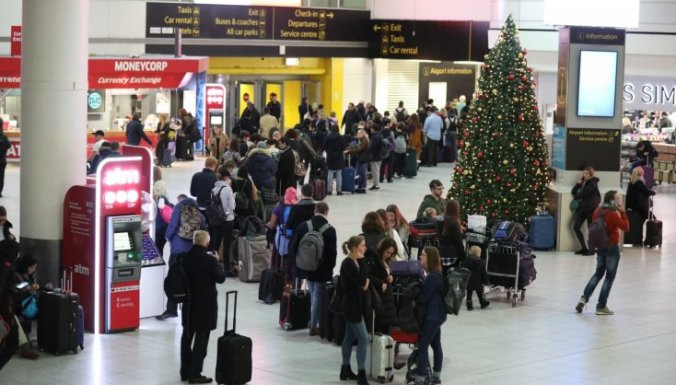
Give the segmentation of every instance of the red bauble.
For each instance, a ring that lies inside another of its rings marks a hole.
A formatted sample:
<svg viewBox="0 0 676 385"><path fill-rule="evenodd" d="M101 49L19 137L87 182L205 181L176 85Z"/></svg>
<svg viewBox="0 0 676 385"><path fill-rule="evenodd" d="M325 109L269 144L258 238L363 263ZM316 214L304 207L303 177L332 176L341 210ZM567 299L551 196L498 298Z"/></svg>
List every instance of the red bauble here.
<svg viewBox="0 0 676 385"><path fill-rule="evenodd" d="M486 204L488 205L492 205L493 201L489 198L490 199L486 199Z"/></svg>
<svg viewBox="0 0 676 385"><path fill-rule="evenodd" d="M534 104L533 109L537 111L539 109L537 105L535 105Z"/></svg>
<svg viewBox="0 0 676 385"><path fill-rule="evenodd" d="M492 219L493 218L497 217L497 214L494 210L491 214Z"/></svg>
<svg viewBox="0 0 676 385"><path fill-rule="evenodd" d="M460 139L457 143L459 148L464 148L465 144L465 142L461 140Z"/></svg>
<svg viewBox="0 0 676 385"><path fill-rule="evenodd" d="M468 139L471 137L471 133L467 130L465 130L463 135L464 135L465 138Z"/></svg>
<svg viewBox="0 0 676 385"><path fill-rule="evenodd" d="M509 209L504 209L503 212L505 215L509 215Z"/></svg>
<svg viewBox="0 0 676 385"><path fill-rule="evenodd" d="M516 173L516 169L514 168L510 169L509 172L510 176L514 176Z"/></svg>
<svg viewBox="0 0 676 385"><path fill-rule="evenodd" d="M511 187L511 183L508 181L505 182L505 187L508 188L510 188Z"/></svg>
<svg viewBox="0 0 676 385"><path fill-rule="evenodd" d="M463 151L463 155L464 157L468 157L468 153L469 155L468 151Z"/></svg>
<svg viewBox="0 0 676 385"><path fill-rule="evenodd" d="M538 185L537 183L533 185L532 188L534 190L538 190L540 186L539 187L539 183Z"/></svg>
<svg viewBox="0 0 676 385"><path fill-rule="evenodd" d="M483 212L484 210L484 206L480 205L478 208L480 212Z"/></svg>
<svg viewBox="0 0 676 385"><path fill-rule="evenodd" d="M511 81L514 80L514 74L510 73L507 77L507 79Z"/></svg>
<svg viewBox="0 0 676 385"><path fill-rule="evenodd" d="M472 117L471 120L472 123L477 123L477 119L476 117Z"/></svg>
<svg viewBox="0 0 676 385"><path fill-rule="evenodd" d="M536 166L539 166L540 164L539 160L535 159L533 163L535 167Z"/></svg>
<svg viewBox="0 0 676 385"><path fill-rule="evenodd" d="M470 194L470 191L468 190L464 190L464 195L466 195L466 196Z"/></svg>
<svg viewBox="0 0 676 385"><path fill-rule="evenodd" d="M528 81L528 77L525 75L524 76L523 75L521 79L523 82L527 82Z"/></svg>
<svg viewBox="0 0 676 385"><path fill-rule="evenodd" d="M525 118L524 114L520 114L518 117L519 122L520 121L524 121L525 119Z"/></svg>
<svg viewBox="0 0 676 385"><path fill-rule="evenodd" d="M502 181L502 177L499 175L497 176L496 176L495 180L496 182L500 182Z"/></svg>
<svg viewBox="0 0 676 385"><path fill-rule="evenodd" d="M527 140L524 140L522 144L524 148L525 147L528 147L529 143Z"/></svg>
<svg viewBox="0 0 676 385"><path fill-rule="evenodd" d="M484 153L483 152L479 152L477 155L477 158L482 159L484 157Z"/></svg>
<svg viewBox="0 0 676 385"><path fill-rule="evenodd" d="M527 50L525 47L522 52L523 52L523 55L527 55Z"/></svg>

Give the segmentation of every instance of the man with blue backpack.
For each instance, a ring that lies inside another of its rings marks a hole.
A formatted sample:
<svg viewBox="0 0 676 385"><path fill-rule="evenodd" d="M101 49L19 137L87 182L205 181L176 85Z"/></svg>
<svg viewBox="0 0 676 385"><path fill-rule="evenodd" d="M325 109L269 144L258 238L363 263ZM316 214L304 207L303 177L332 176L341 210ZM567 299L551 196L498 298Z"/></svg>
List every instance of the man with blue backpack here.
<svg viewBox="0 0 676 385"><path fill-rule="evenodd" d="M595 273L589 280L579 301L575 308L578 313L582 312L598 284L605 275L605 277L596 308L596 315L611 315L615 313L607 307L607 300L617 272L620 258L619 244L620 240L620 231L629 231L629 222L621 196L616 190L611 190L605 193L602 205L596 209L593 215L593 221L589 227L589 250L597 252L597 264Z"/></svg>

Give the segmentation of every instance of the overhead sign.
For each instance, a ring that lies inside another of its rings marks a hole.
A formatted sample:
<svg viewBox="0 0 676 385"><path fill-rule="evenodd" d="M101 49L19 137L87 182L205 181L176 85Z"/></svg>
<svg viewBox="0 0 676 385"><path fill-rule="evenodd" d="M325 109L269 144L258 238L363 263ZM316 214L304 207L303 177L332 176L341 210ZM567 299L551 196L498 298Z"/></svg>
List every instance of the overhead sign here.
<svg viewBox="0 0 676 385"><path fill-rule="evenodd" d="M147 88L156 89L163 88L172 89L184 87L194 74L206 71L208 67L208 57L186 57L182 58L98 58L89 58L88 79L89 87L93 89L132 88ZM20 88L20 75L21 57L0 57L0 88Z"/></svg>
<svg viewBox="0 0 676 385"><path fill-rule="evenodd" d="M11 56L20 56L21 54L22 30L22 26L11 26L10 47Z"/></svg>
<svg viewBox="0 0 676 385"><path fill-rule="evenodd" d="M484 55L488 52L488 34L489 22L455 21L420 21L398 20L371 20L369 30L370 34L369 45L371 57L378 58L401 59L419 59L457 61L463 60L484 61ZM449 41L453 44L440 44L441 41Z"/></svg>
<svg viewBox="0 0 676 385"><path fill-rule="evenodd" d="M212 39L250 39L273 40L334 41L366 41L368 36L364 26L369 22L370 12L364 11L285 7L221 5L212 4L185 5L166 3L146 3L146 37L173 37L176 29L181 29L182 37Z"/></svg>

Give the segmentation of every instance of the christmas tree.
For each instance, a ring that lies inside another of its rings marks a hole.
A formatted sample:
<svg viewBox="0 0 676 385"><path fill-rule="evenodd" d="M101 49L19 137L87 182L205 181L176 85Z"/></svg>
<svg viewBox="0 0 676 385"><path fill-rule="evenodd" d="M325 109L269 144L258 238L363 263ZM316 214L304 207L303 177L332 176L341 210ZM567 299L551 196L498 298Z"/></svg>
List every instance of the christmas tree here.
<svg viewBox="0 0 676 385"><path fill-rule="evenodd" d="M453 184L447 196L459 201L464 215L477 214L486 215L489 220L498 218L512 220L527 225L527 218L534 214L538 203L543 202L550 178L548 150L535 96L535 84L532 77L533 68L528 67L526 58L527 50L520 47L518 32L510 14L504 25L496 44L485 57L486 61L482 66L476 96L471 105L466 119L459 132L458 139L458 161L454 171Z"/></svg>

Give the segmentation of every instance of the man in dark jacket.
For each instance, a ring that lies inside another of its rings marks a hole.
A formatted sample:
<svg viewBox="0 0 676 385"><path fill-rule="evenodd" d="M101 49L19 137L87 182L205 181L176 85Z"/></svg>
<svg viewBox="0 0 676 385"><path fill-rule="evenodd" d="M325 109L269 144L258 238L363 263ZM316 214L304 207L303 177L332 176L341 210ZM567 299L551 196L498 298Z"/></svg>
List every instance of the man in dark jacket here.
<svg viewBox="0 0 676 385"><path fill-rule="evenodd" d="M197 126L195 119L185 108L179 109L179 115L181 122L181 129L184 135L186 141L187 153L187 160L194 161L194 143L200 140L202 137Z"/></svg>
<svg viewBox="0 0 676 385"><path fill-rule="evenodd" d="M217 292L216 283L223 283L226 277L222 267L218 261L217 256L208 254L207 250L210 240L208 232L201 230L195 232L193 239L193 248L182 256L182 263L186 273L190 291L190 301L185 304L182 319L183 333L181 339L181 364L180 373L182 382L187 380L191 384L198 384L211 383L212 379L202 375L203 364L207 351L210 331L216 329L218 317Z"/></svg>
<svg viewBox="0 0 676 385"><path fill-rule="evenodd" d="M373 185L369 190L379 190L380 188L379 184L380 178L380 170L382 159L382 154L383 146L386 145L383 141L383 138L380 132L380 126L377 124L373 124L371 127L371 132L370 145L369 149L371 153L371 159L370 163Z"/></svg>
<svg viewBox="0 0 676 385"><path fill-rule="evenodd" d="M281 104L277 99L277 94L273 92L269 94L270 99L266 106L269 110L269 113L277 119L277 121L280 121L281 115Z"/></svg>
<svg viewBox="0 0 676 385"><path fill-rule="evenodd" d="M249 102L248 101L246 109L242 113L240 120L241 129L247 131L252 134L258 133L259 131L260 118L261 116L259 111L255 107L253 103Z"/></svg>
<svg viewBox="0 0 676 385"><path fill-rule="evenodd" d="M336 262L337 252L337 239L336 230L329 223L327 218L329 210L328 204L324 202L318 202L315 207L314 216L307 222L301 223L294 231L293 239L289 250L297 251L300 242L303 236L309 232L308 222L312 223L312 229L321 233L324 243L323 255L317 270L307 272L308 287L311 299L311 315L309 336L319 335L319 326L321 303L322 298L321 294L327 282L331 280Z"/></svg>
<svg viewBox="0 0 676 385"><path fill-rule="evenodd" d="M151 146L153 146L152 141L148 138L143 129L143 125L140 120L140 113L134 113L131 121L127 124L126 129L126 138L127 144L136 146L140 145L141 139L142 139Z"/></svg>
<svg viewBox="0 0 676 385"><path fill-rule="evenodd" d="M191 181L190 190L190 194L195 197L201 211L203 215L205 210L211 198L211 192L218 178L217 177L216 170L218 166L218 160L212 157L210 157L205 160L205 165L203 170L194 174Z"/></svg>
<svg viewBox="0 0 676 385"><path fill-rule="evenodd" d="M301 103L298 107L299 115L299 121L301 122L305 119L306 115L307 114L312 115L312 108L309 104L307 97L303 97Z"/></svg>
<svg viewBox="0 0 676 385"><path fill-rule="evenodd" d="M247 168L250 175L254 183L259 190L267 189L274 190L275 186L274 176L277 171L277 164L272 157L271 153L267 148L266 142L259 142L260 146L250 150L244 164Z"/></svg>
<svg viewBox="0 0 676 385"><path fill-rule="evenodd" d="M328 171L327 186L327 191L328 195L332 194L334 175L335 173L337 195L342 195L341 186L342 188L342 171L344 164L344 152L346 148L346 143L343 137L338 131L338 126L332 125L329 133L324 141L324 149L326 152L326 163Z"/></svg>
<svg viewBox="0 0 676 385"><path fill-rule="evenodd" d="M350 133L354 125L358 123L361 119L358 111L353 103L348 103L348 107L343 116L342 123L342 127L344 127L344 133Z"/></svg>
<svg viewBox="0 0 676 385"><path fill-rule="evenodd" d="M7 136L3 132L2 123L1 125L2 119L0 119L0 197L2 197L2 193L4 188L4 182L6 165L7 165L6 155L11 145Z"/></svg>
<svg viewBox="0 0 676 385"><path fill-rule="evenodd" d="M293 140L286 136L280 139L279 146L280 151L276 174L276 190L282 197L285 193L287 188L297 186L296 175L296 161L294 151L291 147L291 143Z"/></svg>
<svg viewBox="0 0 676 385"><path fill-rule="evenodd" d="M659 155L657 151L653 146L651 142L647 140L639 141L636 147L636 159L631 166L631 170L639 166L647 166L654 167L653 163L655 158Z"/></svg>

